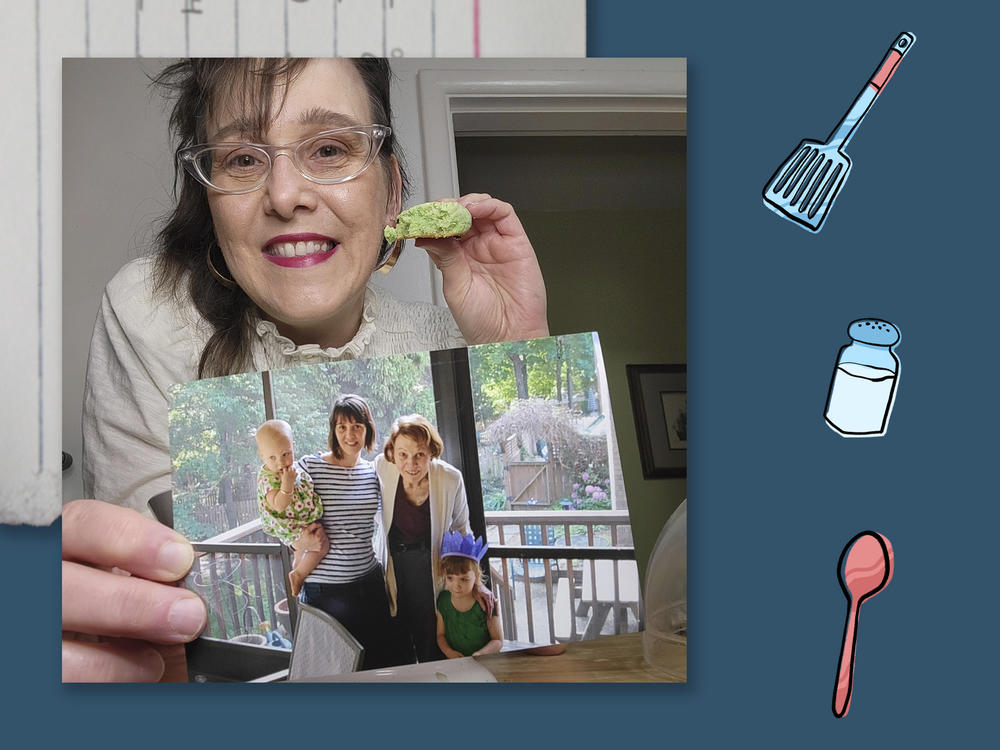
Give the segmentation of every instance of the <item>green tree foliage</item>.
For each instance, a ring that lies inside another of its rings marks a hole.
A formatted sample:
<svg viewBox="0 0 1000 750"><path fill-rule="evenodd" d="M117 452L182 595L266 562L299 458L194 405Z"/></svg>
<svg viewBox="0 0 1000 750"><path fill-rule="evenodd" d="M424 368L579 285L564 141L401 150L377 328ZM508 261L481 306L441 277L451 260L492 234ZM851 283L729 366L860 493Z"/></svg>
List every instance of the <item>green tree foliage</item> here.
<svg viewBox="0 0 1000 750"><path fill-rule="evenodd" d="M204 508L215 501L218 484L223 477L241 479L241 486L248 486L248 472L255 472L258 464L254 435L256 428L264 419L263 389L260 373L248 373L227 377L202 380L171 388L169 408L170 439L174 492L174 523L177 530L193 539L203 539L221 530L205 520Z"/></svg>
<svg viewBox="0 0 1000 750"><path fill-rule="evenodd" d="M263 381L261 373L250 373L198 381L172 388L169 414L171 455L174 475L175 527L193 539L205 539L235 524L251 520L244 515L256 512L253 501L256 479L261 462L257 454L255 432L265 418ZM418 354L297 367L269 373L275 405L275 416L291 423L297 456L327 450L330 412L334 399L345 393L358 393L370 403L376 423L376 453L381 452L381 444L396 416L417 412L436 423L429 354ZM236 518L236 504L221 504L220 492L228 492L240 507ZM226 508L225 521L218 520L220 507Z"/></svg>
<svg viewBox="0 0 1000 750"><path fill-rule="evenodd" d="M172 388L169 410L171 452L175 489L191 488L222 476L230 476L258 463L254 434L258 425L265 420L261 377L257 372L203 380Z"/></svg>
<svg viewBox="0 0 1000 750"><path fill-rule="evenodd" d="M573 394L587 394L590 389L598 389L592 334L584 333L519 342L508 342L470 347L469 352L475 414L483 427L502 415L509 405L517 399L542 398L566 403ZM523 364L526 374L525 382L519 390L517 363Z"/></svg>
<svg viewBox="0 0 1000 750"><path fill-rule="evenodd" d="M436 423L429 354L423 353L368 359L292 368L271 373L274 393L276 417L285 419L292 425L297 455L328 450L329 418L333 403L342 394L353 393L362 396L370 405L376 425L376 453L381 452L381 446L394 419L405 414L419 413Z"/></svg>
<svg viewBox="0 0 1000 750"><path fill-rule="evenodd" d="M584 427L574 415L588 412L587 394L599 388L592 333L584 333L518 342L510 342L469 347L469 356L475 414L480 435L481 452L496 451L507 437L516 435L523 455L535 455L539 440L548 445L549 459L559 464L568 475L576 477L589 470L607 475L605 438L584 434ZM489 511L506 508L502 477L484 473L482 479L484 505Z"/></svg>

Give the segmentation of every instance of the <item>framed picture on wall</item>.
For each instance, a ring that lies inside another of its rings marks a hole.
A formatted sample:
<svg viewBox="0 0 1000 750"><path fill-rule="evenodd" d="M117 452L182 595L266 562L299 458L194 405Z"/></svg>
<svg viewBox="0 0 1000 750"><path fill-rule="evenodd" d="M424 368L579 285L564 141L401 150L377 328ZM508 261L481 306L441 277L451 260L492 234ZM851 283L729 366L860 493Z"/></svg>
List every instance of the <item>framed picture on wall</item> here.
<svg viewBox="0 0 1000 750"><path fill-rule="evenodd" d="M627 375L644 478L659 478L686 477L686 440L687 436L686 419L686 364L661 364L657 365L626 365Z"/></svg>

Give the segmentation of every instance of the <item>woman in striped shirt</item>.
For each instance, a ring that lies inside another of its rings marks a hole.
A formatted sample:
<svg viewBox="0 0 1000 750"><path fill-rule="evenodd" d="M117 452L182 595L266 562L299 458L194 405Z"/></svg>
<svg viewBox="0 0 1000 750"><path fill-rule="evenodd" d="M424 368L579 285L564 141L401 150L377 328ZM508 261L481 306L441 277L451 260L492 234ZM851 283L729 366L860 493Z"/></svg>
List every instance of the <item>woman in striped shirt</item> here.
<svg viewBox="0 0 1000 750"><path fill-rule="evenodd" d="M400 639L395 637L386 594L384 572L374 553L373 544L375 516L379 509L381 497L379 480L372 463L360 457L362 450L372 451L375 443L375 426L369 406L359 395L342 395L335 401L330 418L329 452L301 457L298 466L310 476L323 505L322 526L329 540L329 551L305 581L302 591L302 600L325 611L342 623L365 648L363 668L370 669L405 663L406 657L400 653Z"/></svg>

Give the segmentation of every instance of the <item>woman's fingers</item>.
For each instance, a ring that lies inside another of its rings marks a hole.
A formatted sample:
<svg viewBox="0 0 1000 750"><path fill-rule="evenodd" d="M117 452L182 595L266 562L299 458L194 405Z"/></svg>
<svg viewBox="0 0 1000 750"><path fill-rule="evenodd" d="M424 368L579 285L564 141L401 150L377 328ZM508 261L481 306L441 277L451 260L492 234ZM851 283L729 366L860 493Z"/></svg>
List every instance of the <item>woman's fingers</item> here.
<svg viewBox="0 0 1000 750"><path fill-rule="evenodd" d="M144 682L159 681L164 674L165 661L159 652L148 644L129 640L101 641L76 640L65 635L62 644L62 682Z"/></svg>
<svg viewBox="0 0 1000 750"><path fill-rule="evenodd" d="M502 201L485 194L476 194L464 197L469 201L461 201L470 212L473 218L473 227L478 222L486 222L501 235L526 239L524 229L511 204Z"/></svg>
<svg viewBox="0 0 1000 750"><path fill-rule="evenodd" d="M165 670L160 679L161 682L189 682L185 647L181 644L171 645L157 645L152 646L159 652L165 663Z"/></svg>
<svg viewBox="0 0 1000 750"><path fill-rule="evenodd" d="M481 608L485 613L487 618L492 617L495 605L495 598L492 592L481 583L473 590L473 596Z"/></svg>
<svg viewBox="0 0 1000 750"><path fill-rule="evenodd" d="M187 642L197 637L204 628L207 618L205 606L197 595L182 588L149 581L137 577L117 574L64 560L62 572L62 630L104 636L132 638L166 644Z"/></svg>
<svg viewBox="0 0 1000 750"><path fill-rule="evenodd" d="M191 567L194 557L193 547L182 535L130 509L93 500L76 500L64 506L62 514L62 559L108 568L115 567L149 580L172 581L182 578Z"/></svg>
<svg viewBox="0 0 1000 750"><path fill-rule="evenodd" d="M78 500L64 506L62 516L62 578L63 680L67 682L181 680L186 679L183 643L194 639L204 628L208 617L203 602L193 593L168 584L185 576L193 561L193 548L180 534L132 510L92 500Z"/></svg>

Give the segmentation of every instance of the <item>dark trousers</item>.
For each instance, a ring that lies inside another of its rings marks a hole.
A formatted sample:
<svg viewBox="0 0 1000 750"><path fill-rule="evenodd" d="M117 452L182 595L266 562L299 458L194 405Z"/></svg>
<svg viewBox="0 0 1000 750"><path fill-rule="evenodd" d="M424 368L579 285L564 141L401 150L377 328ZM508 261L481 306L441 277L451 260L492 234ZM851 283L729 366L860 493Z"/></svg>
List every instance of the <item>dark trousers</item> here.
<svg viewBox="0 0 1000 750"><path fill-rule="evenodd" d="M431 570L430 549L391 551L397 590L397 612L396 617L404 644L419 662L440 660L446 658L437 646L436 633L436 605Z"/></svg>
<svg viewBox="0 0 1000 750"><path fill-rule="evenodd" d="M378 564L371 572L352 582L342 584L304 583L301 596L303 601L326 612L343 624L364 647L362 669L382 668L407 663L406 655L400 647L399 638L394 636L394 628L390 614L382 567Z"/></svg>

